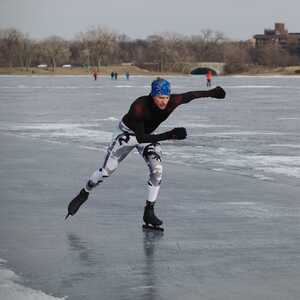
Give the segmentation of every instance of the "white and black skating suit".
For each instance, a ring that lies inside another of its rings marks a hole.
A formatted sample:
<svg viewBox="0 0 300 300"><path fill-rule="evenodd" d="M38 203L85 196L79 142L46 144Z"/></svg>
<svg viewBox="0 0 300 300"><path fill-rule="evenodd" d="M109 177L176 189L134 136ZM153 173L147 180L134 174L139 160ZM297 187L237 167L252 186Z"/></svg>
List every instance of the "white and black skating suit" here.
<svg viewBox="0 0 300 300"><path fill-rule="evenodd" d="M148 201L153 202L157 199L161 181L163 169L161 159L161 149L159 141L176 138L173 130L159 134L153 134L159 125L168 118L175 108L184 103L188 103L193 99L212 96L210 91L194 91L181 94L171 94L169 101L165 109L161 110L155 104L151 96L144 96L140 97L133 102L127 114L122 119L108 149L102 168L94 172L90 178L85 188L89 193L98 183L102 182L104 178L109 177L117 168L120 162L135 148L136 148L147 164L149 168L150 174L148 182L149 190Z"/></svg>

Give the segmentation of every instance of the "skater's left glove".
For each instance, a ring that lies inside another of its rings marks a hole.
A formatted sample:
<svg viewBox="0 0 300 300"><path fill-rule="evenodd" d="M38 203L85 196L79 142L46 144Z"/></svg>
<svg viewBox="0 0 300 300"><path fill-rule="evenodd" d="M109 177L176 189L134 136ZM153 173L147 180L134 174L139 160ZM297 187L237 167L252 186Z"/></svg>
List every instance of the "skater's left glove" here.
<svg viewBox="0 0 300 300"><path fill-rule="evenodd" d="M226 95L226 93L222 87L217 86L217 87L211 90L210 89L211 97L213 98L220 99L224 99Z"/></svg>

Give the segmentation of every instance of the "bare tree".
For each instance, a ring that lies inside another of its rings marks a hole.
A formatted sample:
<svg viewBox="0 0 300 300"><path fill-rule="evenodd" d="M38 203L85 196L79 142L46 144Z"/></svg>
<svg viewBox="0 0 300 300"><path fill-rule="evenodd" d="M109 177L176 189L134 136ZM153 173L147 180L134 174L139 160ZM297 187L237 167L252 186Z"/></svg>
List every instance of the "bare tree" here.
<svg viewBox="0 0 300 300"><path fill-rule="evenodd" d="M222 32L214 31L207 29L206 30L202 30L200 35L192 36L190 40L190 48L193 53L194 59L197 61L204 61L208 62L215 61L222 61L223 56L223 52L222 45L226 40Z"/></svg>
<svg viewBox="0 0 300 300"><path fill-rule="evenodd" d="M158 35L152 35L148 37L146 41L148 42L146 56L147 54L147 60L151 62L156 63L158 67L158 71L167 71L173 68L173 67L180 59L179 49L182 44L182 36L171 33L162 33Z"/></svg>
<svg viewBox="0 0 300 300"><path fill-rule="evenodd" d="M18 55L19 64L22 68L26 68L26 71L29 71L28 70L31 65L33 59L36 53L36 43L27 36L24 37L24 38L20 40Z"/></svg>
<svg viewBox="0 0 300 300"><path fill-rule="evenodd" d="M248 49L247 44L240 42L229 42L224 44L224 54L223 61L228 64L249 64L251 61Z"/></svg>
<svg viewBox="0 0 300 300"><path fill-rule="evenodd" d="M92 63L97 66L97 70L102 64L104 65L113 59L112 57L118 46L117 41L117 34L114 32L106 28L99 26L79 35L80 40L82 45L82 49L89 53L89 57Z"/></svg>
<svg viewBox="0 0 300 300"><path fill-rule="evenodd" d="M84 60L82 60L81 53L81 45L79 41L75 39L69 43L70 57L70 63L75 66L82 66Z"/></svg>
<svg viewBox="0 0 300 300"><path fill-rule="evenodd" d="M272 45L266 45L266 46L262 48L256 49L255 53L256 53L255 59L257 64L262 65L269 67L281 67L285 66L290 65L293 60L293 58L289 53L288 51L278 46Z"/></svg>
<svg viewBox="0 0 300 300"><path fill-rule="evenodd" d="M132 60L138 65L142 66L145 62L149 62L147 54L149 44L147 41L140 39L136 39L132 44L130 49L132 57Z"/></svg>
<svg viewBox="0 0 300 300"><path fill-rule="evenodd" d="M14 67L19 66L19 61L18 61L21 55L22 49L22 40L24 40L24 34L21 32L13 28L9 29L5 29L0 31L0 51L2 58L5 62L5 66Z"/></svg>
<svg viewBox="0 0 300 300"><path fill-rule="evenodd" d="M119 50L118 52L117 59L123 62L133 62L134 54L134 41L131 40L127 35L123 34L124 35L119 35L119 36L117 41Z"/></svg>
<svg viewBox="0 0 300 300"><path fill-rule="evenodd" d="M41 43L42 49L43 54L52 67L53 73L58 64L61 64L69 61L70 55L70 51L68 45L65 40L59 37L55 36L54 36L45 40Z"/></svg>
<svg viewBox="0 0 300 300"><path fill-rule="evenodd" d="M32 65L47 63L55 70L56 66L65 63L71 63L77 65L97 66L98 70L103 65L125 62L133 62L138 65L157 71L189 71L188 63L201 62L226 62L230 71L240 70L252 64L262 65L272 67L285 66L300 63L300 54L296 46L285 49L275 45L269 45L263 48L257 49L246 42L228 41L221 32L208 29L202 30L198 35L190 36L181 35L177 33L164 32L150 36L145 39L139 39L133 40L124 34L120 35L108 28L99 26L77 35L75 39L69 42L59 37L51 37L41 41L35 41L16 29L0 29L0 66L21 67L28 69Z"/></svg>

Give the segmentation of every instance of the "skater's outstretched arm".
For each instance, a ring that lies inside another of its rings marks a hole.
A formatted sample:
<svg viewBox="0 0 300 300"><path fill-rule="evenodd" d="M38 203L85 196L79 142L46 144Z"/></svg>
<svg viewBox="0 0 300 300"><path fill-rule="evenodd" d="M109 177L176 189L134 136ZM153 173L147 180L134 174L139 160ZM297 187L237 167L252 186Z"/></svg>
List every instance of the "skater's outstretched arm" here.
<svg viewBox="0 0 300 300"><path fill-rule="evenodd" d="M210 90L204 91L193 91L187 92L182 94L172 95L175 99L176 104L179 105L184 103L188 103L192 101L194 99L203 98L207 98L209 97L219 99L224 99L226 95L226 93L223 88L218 86L218 87L215 88Z"/></svg>

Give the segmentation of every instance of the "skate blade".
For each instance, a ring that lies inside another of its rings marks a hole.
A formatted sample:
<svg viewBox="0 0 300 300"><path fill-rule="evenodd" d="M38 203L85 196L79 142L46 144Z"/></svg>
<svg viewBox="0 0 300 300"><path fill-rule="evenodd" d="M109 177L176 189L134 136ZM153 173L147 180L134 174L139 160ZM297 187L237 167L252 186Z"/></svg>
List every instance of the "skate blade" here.
<svg viewBox="0 0 300 300"><path fill-rule="evenodd" d="M69 214L68 212L66 216L65 215L65 220L67 220L69 216L71 216L70 212Z"/></svg>
<svg viewBox="0 0 300 300"><path fill-rule="evenodd" d="M161 226L156 226L148 225L144 224L143 227L143 229L147 230L158 231L164 231L164 228L160 227Z"/></svg>

